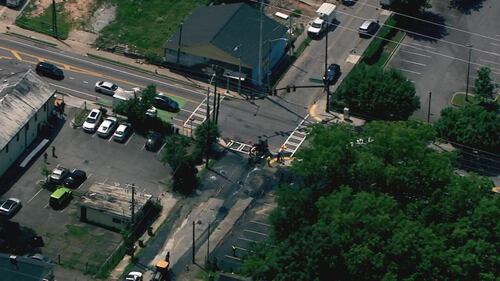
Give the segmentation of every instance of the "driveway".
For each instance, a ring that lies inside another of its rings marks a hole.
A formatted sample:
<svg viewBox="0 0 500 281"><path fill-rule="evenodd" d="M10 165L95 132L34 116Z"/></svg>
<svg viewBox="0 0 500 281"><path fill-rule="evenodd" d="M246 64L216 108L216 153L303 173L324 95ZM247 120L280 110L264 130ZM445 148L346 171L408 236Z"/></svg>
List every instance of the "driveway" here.
<svg viewBox="0 0 500 281"><path fill-rule="evenodd" d="M465 92L466 86L469 49L467 45L471 44L471 61L469 85L469 92L473 92L473 86L477 71L482 65L491 68L491 77L498 84L500 80L500 32L495 23L500 12L500 2L492 0L485 0L480 10L465 14L455 9L449 9L447 1L432 1L433 8L426 13L425 19L437 24L419 22L415 21L409 24L407 29L415 33L408 33L394 57L389 66L401 70L415 85L417 94L421 101L421 108L413 114L417 119L427 120L428 93L432 91L431 110L431 122L439 118L441 109L450 106L450 101L454 92L460 91Z"/></svg>

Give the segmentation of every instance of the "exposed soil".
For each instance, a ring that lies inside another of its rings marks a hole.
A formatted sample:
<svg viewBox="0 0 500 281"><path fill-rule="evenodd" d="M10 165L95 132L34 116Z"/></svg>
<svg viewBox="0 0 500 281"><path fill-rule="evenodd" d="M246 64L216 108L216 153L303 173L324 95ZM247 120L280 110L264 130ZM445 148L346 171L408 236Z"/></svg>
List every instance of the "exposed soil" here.
<svg viewBox="0 0 500 281"><path fill-rule="evenodd" d="M108 5L103 5L96 10L92 16L90 20L90 28L92 32L98 33L107 25L115 19L116 11L116 6Z"/></svg>
<svg viewBox="0 0 500 281"><path fill-rule="evenodd" d="M56 0L56 4L63 3L64 9L68 14L70 18L77 20L89 16L94 0ZM39 16L52 4L52 0L36 0L32 3L37 7L31 12L31 16Z"/></svg>

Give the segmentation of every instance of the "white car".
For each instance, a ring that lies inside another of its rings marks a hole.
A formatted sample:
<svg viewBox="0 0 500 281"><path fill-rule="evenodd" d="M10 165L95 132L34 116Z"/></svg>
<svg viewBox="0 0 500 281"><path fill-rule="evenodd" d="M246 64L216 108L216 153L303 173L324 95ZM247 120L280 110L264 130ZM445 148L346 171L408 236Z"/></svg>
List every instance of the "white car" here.
<svg viewBox="0 0 500 281"><path fill-rule="evenodd" d="M143 274L141 272L133 271L128 273L124 280L127 281L142 281L143 279Z"/></svg>
<svg viewBox="0 0 500 281"><path fill-rule="evenodd" d="M98 127L99 123L100 123L102 118L102 114L100 110L96 109L93 109L89 114L83 125L83 128L85 132L94 133Z"/></svg>
<svg viewBox="0 0 500 281"><path fill-rule="evenodd" d="M109 137L113 132L116 128L118 120L114 117L106 117L100 126L97 131L98 136L105 138Z"/></svg>
<svg viewBox="0 0 500 281"><path fill-rule="evenodd" d="M68 177L70 172L69 171L67 168L62 167L58 165L52 172L49 177L49 182L53 184L60 184Z"/></svg>
<svg viewBox="0 0 500 281"><path fill-rule="evenodd" d="M128 138L132 131L131 125L128 123L124 123L120 124L113 135L113 140L119 142L123 142Z"/></svg>
<svg viewBox="0 0 500 281"><path fill-rule="evenodd" d="M101 93L112 96L118 91L123 90L115 84L111 82L103 81L98 81L95 85L95 91L99 93Z"/></svg>

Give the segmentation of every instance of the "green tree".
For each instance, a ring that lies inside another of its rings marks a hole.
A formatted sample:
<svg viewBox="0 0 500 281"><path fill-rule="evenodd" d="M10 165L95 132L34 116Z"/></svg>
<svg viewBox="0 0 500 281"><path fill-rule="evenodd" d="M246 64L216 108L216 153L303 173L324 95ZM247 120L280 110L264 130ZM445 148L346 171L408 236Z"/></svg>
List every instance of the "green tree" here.
<svg viewBox="0 0 500 281"><path fill-rule="evenodd" d="M387 120L407 120L412 113L420 107L419 97L415 95L415 87L411 82L398 71L393 69L384 71L383 69L376 67L367 67L363 63L353 70L334 95L340 105L349 107L352 112L368 118Z"/></svg>
<svg viewBox="0 0 500 281"><path fill-rule="evenodd" d="M194 191L198 185L197 170L192 160L183 162L177 166L173 173L172 180L173 178L173 190L181 193L187 195Z"/></svg>
<svg viewBox="0 0 500 281"><path fill-rule="evenodd" d="M470 105L458 108L446 108L442 110L440 119L434 125L440 137L465 145L480 149L496 152L500 152L500 116L494 111L488 111L477 105Z"/></svg>
<svg viewBox="0 0 500 281"><path fill-rule="evenodd" d="M145 122L146 116L146 111L151 108L153 103L153 99L156 94L156 85L150 85L141 92L141 96L125 101L120 102L114 109L115 112L122 115L127 116L131 122L141 124Z"/></svg>
<svg viewBox="0 0 500 281"><path fill-rule="evenodd" d="M491 71L490 68L486 67L481 67L477 72L477 78L475 79L474 86L475 94L479 96L484 100L490 99L493 95L495 86L492 82L492 80L490 76Z"/></svg>
<svg viewBox="0 0 500 281"><path fill-rule="evenodd" d="M199 125L196 129L194 133L195 147L195 152L193 153L198 160L205 156L208 166L208 159L214 155L214 146L217 142L217 138L221 136L216 123L210 120L206 120L206 121Z"/></svg>
<svg viewBox="0 0 500 281"><path fill-rule="evenodd" d="M167 139L161 158L161 162L169 164L172 170L173 190L186 195L191 193L198 186L197 171L194 162L193 156L188 151L191 145L191 140L185 136L179 135L173 135Z"/></svg>

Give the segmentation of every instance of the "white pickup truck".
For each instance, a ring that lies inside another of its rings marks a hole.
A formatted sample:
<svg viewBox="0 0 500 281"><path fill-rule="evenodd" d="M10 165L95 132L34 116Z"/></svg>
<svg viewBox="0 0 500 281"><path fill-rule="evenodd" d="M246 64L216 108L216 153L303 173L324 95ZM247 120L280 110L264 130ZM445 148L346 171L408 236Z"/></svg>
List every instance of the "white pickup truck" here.
<svg viewBox="0 0 500 281"><path fill-rule="evenodd" d="M313 38L315 37L319 37L325 30L329 29L331 23L335 20L336 14L335 9L336 11L336 5L329 3L323 3L316 12L317 16L313 22L311 22L308 28L308 35Z"/></svg>

